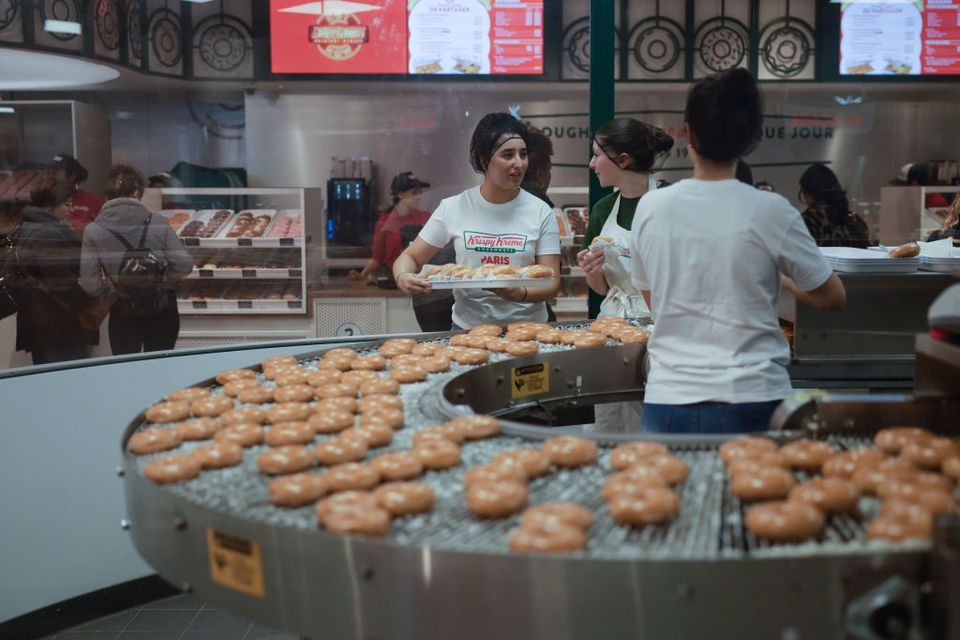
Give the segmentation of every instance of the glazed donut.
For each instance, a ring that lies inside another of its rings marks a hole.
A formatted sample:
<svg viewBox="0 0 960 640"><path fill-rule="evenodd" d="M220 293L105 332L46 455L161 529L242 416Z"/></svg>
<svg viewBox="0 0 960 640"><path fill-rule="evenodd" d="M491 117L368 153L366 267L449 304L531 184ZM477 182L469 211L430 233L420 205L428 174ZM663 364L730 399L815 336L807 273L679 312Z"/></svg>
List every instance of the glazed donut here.
<svg viewBox="0 0 960 640"><path fill-rule="evenodd" d="M860 496L859 490L852 482L838 477L821 477L808 480L793 488L788 495L789 501L798 501L810 504L827 514L839 514L849 512L856 504Z"/></svg>
<svg viewBox="0 0 960 640"><path fill-rule="evenodd" d="M276 447L288 445L303 445L312 443L315 437L315 432L313 428L304 421L277 422L268 429L265 438L266 444L272 447Z"/></svg>
<svg viewBox="0 0 960 640"><path fill-rule="evenodd" d="M380 373L370 370L352 370L343 374L340 381L343 384L351 385L358 388L362 384L369 381L382 379L379 374Z"/></svg>
<svg viewBox="0 0 960 640"><path fill-rule="evenodd" d="M351 370L354 359L342 357L323 357L317 364L318 369L331 369L343 372Z"/></svg>
<svg viewBox="0 0 960 640"><path fill-rule="evenodd" d="M514 342L521 342L532 341L536 339L538 333L538 329L528 325L526 326L520 326L508 330L504 337L507 341Z"/></svg>
<svg viewBox="0 0 960 640"><path fill-rule="evenodd" d="M876 448L865 448L845 451L837 454L825 461L822 467L822 473L826 476L833 476L850 479L857 469L863 466L879 464L886 458L886 454L881 450Z"/></svg>
<svg viewBox="0 0 960 640"><path fill-rule="evenodd" d="M618 496L625 495L636 495L648 486L656 486L668 488L666 483L661 476L650 469L644 467L651 473L640 475L623 472L612 475L603 484L601 493L604 499L609 501Z"/></svg>
<svg viewBox="0 0 960 640"><path fill-rule="evenodd" d="M372 411L378 411L384 409L394 409L403 410L404 407L403 402L398 396L394 395L373 394L360 399L358 403L358 408L360 413L366 413Z"/></svg>
<svg viewBox="0 0 960 640"><path fill-rule="evenodd" d="M254 407L240 407L226 411L218 417L224 425L240 424L263 424L266 420L266 413L261 409Z"/></svg>
<svg viewBox="0 0 960 640"><path fill-rule="evenodd" d="M340 534L358 535L370 537L382 537L389 533L390 527L390 514L385 510L379 507L356 506L349 508L340 508L332 511L321 522L322 526L329 531Z"/></svg>
<svg viewBox="0 0 960 640"><path fill-rule="evenodd" d="M281 366L294 366L298 365L298 361L296 357L291 355L280 355L269 357L262 361L261 366L263 369Z"/></svg>
<svg viewBox="0 0 960 640"><path fill-rule="evenodd" d="M329 469L325 475L329 487L332 492L336 492L352 490L368 490L380 483L380 475L372 466L362 463L350 462L337 465Z"/></svg>
<svg viewBox="0 0 960 640"><path fill-rule="evenodd" d="M430 442L439 440L448 441L458 445L464 441L465 435L462 429L454 425L444 424L422 429L414 433L412 437L412 441L415 447L426 442Z"/></svg>
<svg viewBox="0 0 960 640"><path fill-rule="evenodd" d="M837 453L836 448L828 443L820 441L806 439L789 443L780 448L780 452L786 459L789 465L793 468L811 472L820 470L824 462Z"/></svg>
<svg viewBox="0 0 960 640"><path fill-rule="evenodd" d="M418 458L409 452L401 451L399 452L386 453L375 457L370 461L370 465L379 472L382 479L388 481L408 480L423 474L423 467Z"/></svg>
<svg viewBox="0 0 960 640"><path fill-rule="evenodd" d="M198 441L211 439L214 435L222 426L219 420L215 418L196 418L176 424L176 429L183 441Z"/></svg>
<svg viewBox="0 0 960 640"><path fill-rule="evenodd" d="M946 476L936 472L917 471L914 475L910 476L909 481L924 488L929 488L938 489L952 494L955 489L955 485L952 479Z"/></svg>
<svg viewBox="0 0 960 640"><path fill-rule="evenodd" d="M632 526L641 526L664 523L676 516L680 507L680 500L676 493L667 487L645 486L636 493L627 495L623 494L614 496L608 503L608 509L613 520L620 524Z"/></svg>
<svg viewBox="0 0 960 640"><path fill-rule="evenodd" d="M561 341L561 331L556 329L540 330L535 336L535 338L538 342L546 344L559 344Z"/></svg>
<svg viewBox="0 0 960 640"><path fill-rule="evenodd" d="M822 531L825 524L824 514L815 505L802 501L773 501L751 507L746 511L745 520L746 528L758 538L775 542L796 542L815 537Z"/></svg>
<svg viewBox="0 0 960 640"><path fill-rule="evenodd" d="M908 242L898 246L888 251L888 255L893 258L899 259L902 258L911 258L919 255L921 251L919 244L916 242Z"/></svg>
<svg viewBox="0 0 960 640"><path fill-rule="evenodd" d="M489 352L482 349L475 349L469 348L454 354L453 358L458 364L465 365L476 365L483 364L489 361Z"/></svg>
<svg viewBox="0 0 960 640"><path fill-rule="evenodd" d="M525 510L521 518L521 527L531 527L546 523L557 522L586 531L592 526L594 518L592 512L577 503L567 502L552 502L536 505Z"/></svg>
<svg viewBox="0 0 960 640"><path fill-rule="evenodd" d="M323 399L337 397L341 397L356 398L357 394L357 388L354 384L340 383L329 384L316 387L315 394L318 399Z"/></svg>
<svg viewBox="0 0 960 640"><path fill-rule="evenodd" d="M557 520L551 520L521 526L513 530L508 539L508 543L512 551L519 553L550 553L575 551L583 549L586 545L586 535L584 530L564 523Z"/></svg>
<svg viewBox="0 0 960 640"><path fill-rule="evenodd" d="M231 442L239 445L245 448L260 444L264 441L264 430L259 424L249 423L235 423L221 429L214 435L214 442Z"/></svg>
<svg viewBox="0 0 960 640"><path fill-rule="evenodd" d="M790 472L784 469L775 467L766 467L752 473L744 472L732 477L730 481L730 491L744 502L753 502L782 499L786 497L796 484L794 477Z"/></svg>
<svg viewBox="0 0 960 640"><path fill-rule="evenodd" d="M323 399L314 404L314 413L321 413L329 411L346 411L349 413L356 413L359 407L359 404L356 398L341 396Z"/></svg>
<svg viewBox="0 0 960 640"><path fill-rule="evenodd" d="M279 387L291 385L307 385L308 383L310 371L300 368L283 371L285 372L281 375L277 375L274 379L274 383Z"/></svg>
<svg viewBox="0 0 960 640"><path fill-rule="evenodd" d="M128 447L131 452L137 455L151 454L174 449L182 444L183 439L179 427L170 429L164 428L150 428L135 432L129 439Z"/></svg>
<svg viewBox="0 0 960 640"><path fill-rule="evenodd" d="M544 440L542 448L549 458L551 463L559 467L577 467L593 463L597 460L598 450L596 443L591 440L574 436L561 436Z"/></svg>
<svg viewBox="0 0 960 640"><path fill-rule="evenodd" d="M879 484L894 478L908 478L913 477L918 473L911 463L901 458L892 458L873 465L861 466L850 478L862 493L872 495L876 493Z"/></svg>
<svg viewBox="0 0 960 640"><path fill-rule="evenodd" d="M469 329L468 333L476 335L486 335L494 337L500 336L503 332L503 328L495 324L479 324Z"/></svg>
<svg viewBox="0 0 960 640"><path fill-rule="evenodd" d="M421 366L429 373L440 373L448 371L450 367L450 360L446 356L440 355L435 355L433 356L425 357L422 361Z"/></svg>
<svg viewBox="0 0 960 640"><path fill-rule="evenodd" d="M300 472L312 467L316 462L312 453L308 447L301 445L287 445L271 449L261 454L257 460L257 466L261 473L267 475L279 475Z"/></svg>
<svg viewBox="0 0 960 640"><path fill-rule="evenodd" d="M359 390L362 396L383 394L381 395L398 394L400 386L396 380L379 378L364 382L359 385Z"/></svg>
<svg viewBox="0 0 960 640"><path fill-rule="evenodd" d="M915 465L925 469L939 470L942 466L945 459L955 456L960 454L960 448L953 439L942 437L930 437L909 442L903 446L900 455Z"/></svg>
<svg viewBox="0 0 960 640"><path fill-rule="evenodd" d="M622 470L639 462L643 459L654 456L668 454L669 450L665 445L655 442L643 441L641 442L630 442L619 444L611 451L610 458L611 467L615 470Z"/></svg>
<svg viewBox="0 0 960 640"><path fill-rule="evenodd" d="M506 352L512 356L517 357L522 357L531 356L537 354L539 350L539 345L535 342L507 342L506 348Z"/></svg>
<svg viewBox="0 0 960 640"><path fill-rule="evenodd" d="M467 347L479 349L486 349L489 342L496 337L493 336L485 335L480 334L478 335L468 335Z"/></svg>
<svg viewBox="0 0 960 640"><path fill-rule="evenodd" d="M656 472L669 485L675 485L681 483L686 480L689 475L689 467L681 460L671 455L667 454L648 457L641 460L633 466L628 468L628 471L639 468L649 468Z"/></svg>
<svg viewBox="0 0 960 640"><path fill-rule="evenodd" d="M587 348L593 348L602 347L607 345L607 337L592 333L588 333L578 336L574 341L573 346L578 349Z"/></svg>
<svg viewBox="0 0 960 640"><path fill-rule="evenodd" d="M457 334L450 337L449 342L451 346L465 347L469 347L470 340L470 336L467 334Z"/></svg>
<svg viewBox="0 0 960 640"><path fill-rule="evenodd" d="M365 424L346 429L340 434L344 437L355 437L360 439L365 442L368 448L377 448L390 445L394 436L394 432L392 428L384 424Z"/></svg>
<svg viewBox="0 0 960 640"><path fill-rule="evenodd" d="M953 497L953 492L930 486L920 485L908 479L895 479L879 483L877 487L877 495L886 500L906 502L923 507L935 515L948 512L956 508L956 503Z"/></svg>
<svg viewBox="0 0 960 640"><path fill-rule="evenodd" d="M872 540L884 540L894 542L901 542L911 539L928 539L932 537L933 531L933 514L928 510L918 505L893 500L884 502L879 515L867 525L867 537Z"/></svg>
<svg viewBox="0 0 960 640"><path fill-rule="evenodd" d="M248 378L244 379L240 379L228 382L222 386L224 395L234 397L238 396L241 391L245 389L262 387L261 386L260 382L254 378Z"/></svg>
<svg viewBox="0 0 960 640"><path fill-rule="evenodd" d="M730 440L721 445L719 449L719 456L726 465L733 459L754 457L761 452L766 451L776 451L778 447L773 441L766 438L750 436L752 437L742 437Z"/></svg>
<svg viewBox="0 0 960 640"><path fill-rule="evenodd" d="M493 353L506 353L508 345L515 344L515 342L504 338L492 337L487 341L486 348L489 351Z"/></svg>
<svg viewBox="0 0 960 640"><path fill-rule="evenodd" d="M621 332L617 338L619 340L624 344L646 344L650 338L650 332L642 329L636 329L634 330L626 329Z"/></svg>
<svg viewBox="0 0 960 640"><path fill-rule="evenodd" d="M298 421L307 420L311 415L313 410L311 406L305 402L285 402L274 406L266 412L267 422L274 424L280 422Z"/></svg>
<svg viewBox="0 0 960 640"><path fill-rule="evenodd" d="M397 356L392 359L390 364L392 369L400 368L409 366L420 367L424 357L411 354L403 354Z"/></svg>
<svg viewBox="0 0 960 640"><path fill-rule="evenodd" d="M960 455L954 455L944 460L941 468L943 473L944 474L955 481L960 481Z"/></svg>
<svg viewBox="0 0 960 640"><path fill-rule="evenodd" d="M399 355L410 354L416 345L416 341L411 339L395 339L388 340L380 347L379 352L382 357L389 359Z"/></svg>
<svg viewBox="0 0 960 640"><path fill-rule="evenodd" d="M486 518L502 518L515 514L522 510L527 503L529 493L525 484L519 482L503 481L501 482L483 482L467 486L466 494L466 502L469 509L478 516Z"/></svg>
<svg viewBox="0 0 960 640"><path fill-rule="evenodd" d="M321 521L330 514L335 511L342 509L348 509L358 507L377 507L378 505L372 493L365 490L346 490L334 494L318 502L315 507L315 512L319 521Z"/></svg>
<svg viewBox="0 0 960 640"><path fill-rule="evenodd" d="M322 474L314 473L300 473L281 477L271 480L267 488L268 497L275 506L290 508L300 507L315 503L327 493L328 489L326 481Z"/></svg>
<svg viewBox="0 0 960 640"><path fill-rule="evenodd" d="M178 422L190 417L190 404L186 402L160 402L149 407L145 412L146 421L154 423L161 423Z"/></svg>
<svg viewBox="0 0 960 640"><path fill-rule="evenodd" d="M504 465L486 464L472 467L464 474L463 481L465 486L470 487L479 484L484 484L504 482L514 482L526 484L528 477L525 471L522 467L509 465Z"/></svg>
<svg viewBox="0 0 960 640"><path fill-rule="evenodd" d="M279 376L281 376L289 372L294 372L300 368L299 365L284 365L280 366L269 367L263 370L264 377L269 380L274 380Z"/></svg>
<svg viewBox="0 0 960 640"><path fill-rule="evenodd" d="M931 432L915 427L892 427L883 429L877 432L874 439L875 445L888 454L898 454L904 446L911 442L921 439L927 439L934 436Z"/></svg>
<svg viewBox="0 0 960 640"><path fill-rule="evenodd" d="M215 442L206 445L202 445L194 449L190 454L200 465L202 469L218 469L231 467L239 465L243 459L243 447L237 444L230 442Z"/></svg>
<svg viewBox="0 0 960 640"><path fill-rule="evenodd" d="M252 379L256 378L256 374L253 370L247 369L236 369L219 372L216 376L216 380L219 384L223 385L227 383L243 379Z"/></svg>
<svg viewBox="0 0 960 640"><path fill-rule="evenodd" d="M490 416L480 415L470 415L468 416L459 416L452 419L446 424L460 431L463 435L463 439L471 441L485 439L498 435L500 431L499 423L496 418Z"/></svg>
<svg viewBox="0 0 960 640"><path fill-rule="evenodd" d="M252 387L246 388L240 391L237 396L238 400L242 403L247 404L263 404L272 402L274 398L274 393L275 389L258 385Z"/></svg>
<svg viewBox="0 0 960 640"><path fill-rule="evenodd" d="M777 451L773 452L763 452L756 457L733 459L727 466L727 471L730 476L745 472L754 472L761 468L776 467L790 469L784 457Z"/></svg>
<svg viewBox="0 0 960 640"><path fill-rule="evenodd" d="M307 378L307 383L312 386L317 387L340 382L343 373L335 369L320 369L318 370L309 372Z"/></svg>
<svg viewBox="0 0 960 640"><path fill-rule="evenodd" d="M380 507L389 512L392 517L399 517L428 512L433 508L435 497L433 489L424 483L414 482L393 482L379 487L373 491L373 495Z"/></svg>
<svg viewBox="0 0 960 640"><path fill-rule="evenodd" d="M451 468L460 464L461 460L460 446L447 440L432 440L415 444L411 452L420 462L425 469L440 470Z"/></svg>
<svg viewBox="0 0 960 640"><path fill-rule="evenodd" d="M359 357L357 353L354 349L347 347L340 347L327 350L324 354L324 357L351 359L355 359Z"/></svg>
<svg viewBox="0 0 960 640"><path fill-rule="evenodd" d="M363 370L380 371L385 369L387 364L386 359L378 355L369 355L354 359L351 363L351 369L356 370Z"/></svg>
<svg viewBox="0 0 960 640"><path fill-rule="evenodd" d="M528 478L534 478L542 476L549 472L550 466L550 457L540 449L533 449L525 448L505 452L494 457L490 464L496 465L501 464L516 465L523 469Z"/></svg>
<svg viewBox="0 0 960 640"><path fill-rule="evenodd" d="M383 409L379 410L373 410L365 412L360 415L359 424L363 426L368 425L384 425L396 430L401 429L404 424L404 414L402 410L396 409Z"/></svg>
<svg viewBox="0 0 960 640"><path fill-rule="evenodd" d="M148 479L158 484L169 484L176 483L194 478L201 472L200 463L188 455L174 455L152 460L144 465L143 472Z"/></svg>
<svg viewBox="0 0 960 640"><path fill-rule="evenodd" d="M525 268L522 273L522 278L534 278L538 279L545 278L551 278L554 274L553 269L543 265L535 264Z"/></svg>
<svg viewBox="0 0 960 640"><path fill-rule="evenodd" d="M577 338L588 335L594 335L585 330L561 330L561 343L569 346L573 346L577 339Z"/></svg>
<svg viewBox="0 0 960 640"><path fill-rule="evenodd" d="M274 401L278 403L299 402L308 402L314 399L314 388L307 384L295 384L276 388L273 393Z"/></svg>
<svg viewBox="0 0 960 640"><path fill-rule="evenodd" d="M443 351L443 346L435 343L418 343L411 351L412 355L425 356L432 356Z"/></svg>
<svg viewBox="0 0 960 640"><path fill-rule="evenodd" d="M318 462L325 465L340 465L361 460L367 455L368 447L362 439L338 436L320 443L314 450L314 454Z"/></svg>
<svg viewBox="0 0 960 640"><path fill-rule="evenodd" d="M426 379L428 373L426 369L418 366L406 366L392 369L389 374L391 379L396 381L401 384L407 384L421 382Z"/></svg>
<svg viewBox="0 0 960 640"><path fill-rule="evenodd" d="M172 402L192 402L199 399L211 396L212 392L207 388L193 387L186 388L174 391L169 394L166 399Z"/></svg>

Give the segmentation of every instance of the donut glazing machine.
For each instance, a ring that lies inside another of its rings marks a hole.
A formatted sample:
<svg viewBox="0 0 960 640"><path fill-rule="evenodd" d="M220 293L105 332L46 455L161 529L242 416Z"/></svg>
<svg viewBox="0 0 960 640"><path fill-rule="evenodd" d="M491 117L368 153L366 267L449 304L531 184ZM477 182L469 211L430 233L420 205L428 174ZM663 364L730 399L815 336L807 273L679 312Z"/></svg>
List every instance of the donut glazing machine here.
<svg viewBox="0 0 960 640"><path fill-rule="evenodd" d="M143 413L130 422L123 436L124 476L129 517L126 523L138 552L167 580L213 604L272 626L314 638L373 640L393 639L676 638L711 637L766 638L960 638L960 518L938 518L933 541L891 543L866 540L866 523L876 509L875 499L862 499L853 513L832 517L820 537L800 544L774 544L758 540L744 528L744 505L728 490L726 473L717 453L723 437L584 434L601 445L597 464L555 471L530 482L530 504L573 500L595 514L585 551L552 555L511 553L506 540L518 517L483 521L464 506L463 472L502 453L576 428L536 426L516 418L536 414L556 416L578 406L642 397L645 346L610 343L606 347L578 350L558 345L542 345L538 355L516 358L494 353L484 366L458 366L401 388L406 424L390 445L373 453L409 449L413 432L463 414L488 413L502 420L499 437L464 444L462 465L445 471L429 471L421 478L435 490L436 502L432 512L394 520L390 534L382 539L335 535L318 528L313 508L283 509L271 505L255 457L265 446L249 448L240 466L208 472L180 484L158 486L144 477L142 465L161 454L136 457L127 451L127 440L145 424ZM663 442L690 467L690 477L677 489L683 506L670 524L634 529L616 524L608 515L599 489L610 472L609 451L616 443L641 438ZM773 439L783 441L812 435L844 449L867 446L881 422L853 417L854 399L806 393L797 395L778 415ZM926 424L941 432L956 429L958 395L940 394ZM942 372L960 367L960 348L939 344ZM298 358L302 366L313 368L323 349ZM380 340L354 344L360 354L377 350ZM446 345L450 335L420 338ZM902 398L897 401L914 405L928 401ZM937 423L948 412L954 420ZM215 380L197 383L217 388Z"/></svg>

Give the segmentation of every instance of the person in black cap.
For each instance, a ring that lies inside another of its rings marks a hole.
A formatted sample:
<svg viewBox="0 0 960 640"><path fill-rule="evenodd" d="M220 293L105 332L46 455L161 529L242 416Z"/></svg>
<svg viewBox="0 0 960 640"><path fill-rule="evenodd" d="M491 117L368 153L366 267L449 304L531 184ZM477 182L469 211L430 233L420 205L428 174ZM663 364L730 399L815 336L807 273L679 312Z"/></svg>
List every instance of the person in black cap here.
<svg viewBox="0 0 960 640"><path fill-rule="evenodd" d="M73 205L67 220L81 238L87 225L94 220L99 213L104 203L103 199L96 195L80 188L81 184L86 181L89 176L87 169L74 157L63 152L54 157L51 167L57 180L67 185L73 192Z"/></svg>
<svg viewBox="0 0 960 640"><path fill-rule="evenodd" d="M391 182L391 203L377 221L374 231L372 251L372 256L361 272L351 271L347 278L354 279L368 278L374 280L377 269L384 267L389 273L395 260L418 234L430 216L429 212L420 209L421 193L431 185L421 180L412 171L405 171L396 175Z"/></svg>

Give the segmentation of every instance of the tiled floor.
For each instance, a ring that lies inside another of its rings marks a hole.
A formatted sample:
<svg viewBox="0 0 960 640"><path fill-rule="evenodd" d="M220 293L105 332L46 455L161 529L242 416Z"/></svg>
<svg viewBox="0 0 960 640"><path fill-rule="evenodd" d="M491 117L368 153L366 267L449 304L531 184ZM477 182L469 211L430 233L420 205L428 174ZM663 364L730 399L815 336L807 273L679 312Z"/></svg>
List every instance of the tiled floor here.
<svg viewBox="0 0 960 640"><path fill-rule="evenodd" d="M45 638L44 640L296 640L296 636L260 626L249 620L241 618L222 610L211 608L202 602L188 596L175 596L75 627Z"/></svg>

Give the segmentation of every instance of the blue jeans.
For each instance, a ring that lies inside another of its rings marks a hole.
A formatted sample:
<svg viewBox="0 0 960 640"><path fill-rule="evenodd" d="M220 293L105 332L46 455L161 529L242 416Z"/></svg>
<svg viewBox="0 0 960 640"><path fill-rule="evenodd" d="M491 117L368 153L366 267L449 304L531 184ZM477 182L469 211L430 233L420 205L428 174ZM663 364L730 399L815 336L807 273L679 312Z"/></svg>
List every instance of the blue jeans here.
<svg viewBox="0 0 960 640"><path fill-rule="evenodd" d="M768 402L738 403L706 402L682 405L673 405L645 403L641 423L643 432L660 433L686 433L717 434L767 431L772 414L781 401L777 400Z"/></svg>

